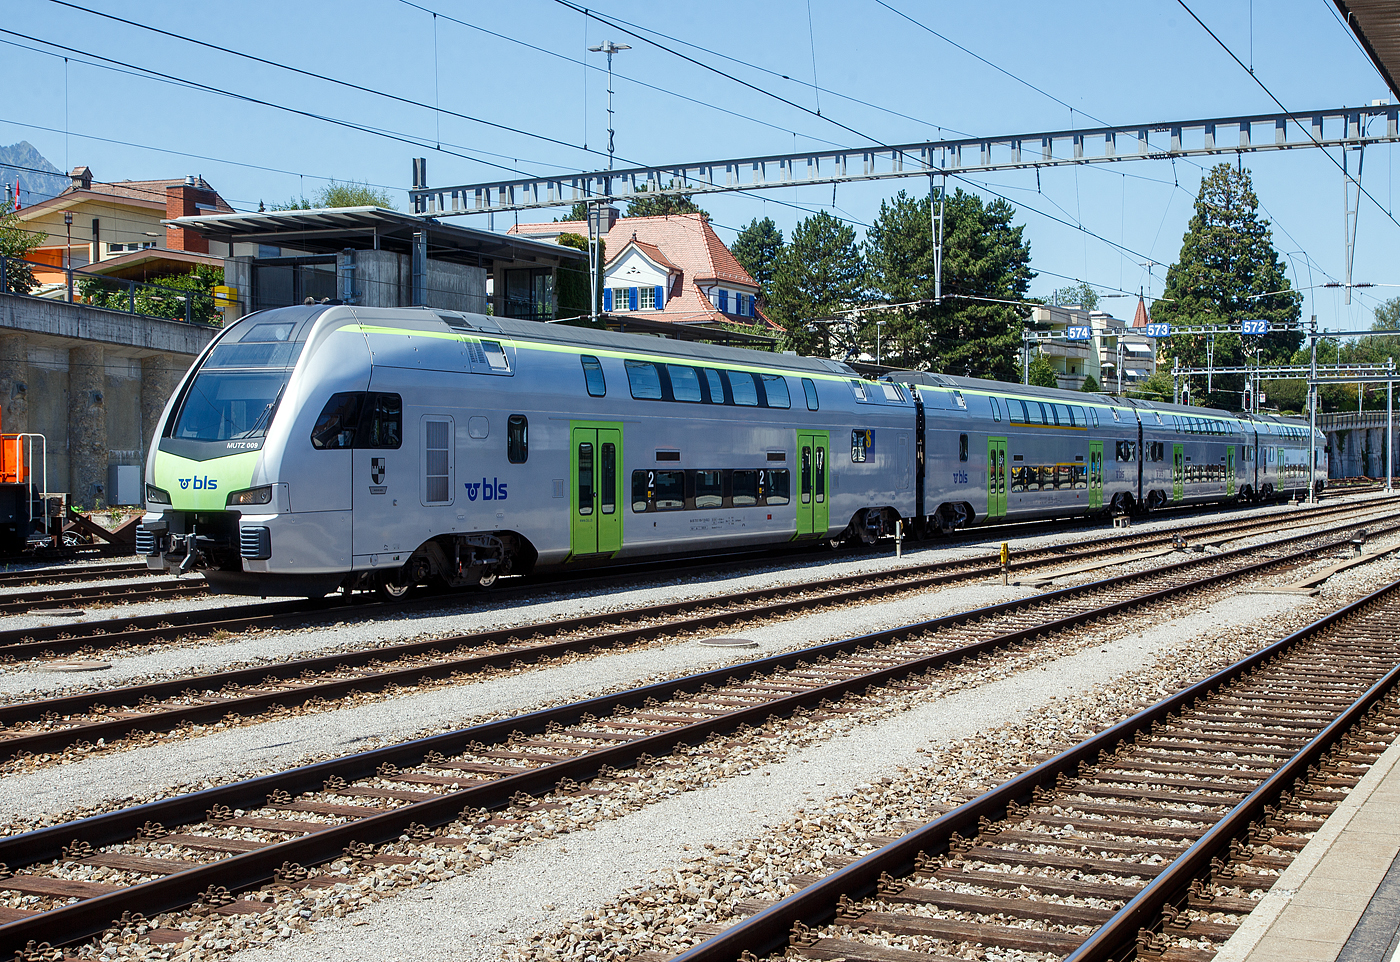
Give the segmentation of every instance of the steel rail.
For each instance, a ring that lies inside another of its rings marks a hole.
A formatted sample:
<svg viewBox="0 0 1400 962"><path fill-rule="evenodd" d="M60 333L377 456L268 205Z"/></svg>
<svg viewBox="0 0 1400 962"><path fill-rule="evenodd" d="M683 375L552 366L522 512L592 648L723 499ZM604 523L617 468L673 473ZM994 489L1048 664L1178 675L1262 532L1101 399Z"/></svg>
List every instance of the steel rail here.
<svg viewBox="0 0 1400 962"><path fill-rule="evenodd" d="M46 589L0 594L0 615L21 614L49 607L59 607L76 603L135 603L168 598L189 597L208 593L207 584L201 582L169 580L152 584L133 583L125 584Z"/></svg>
<svg viewBox="0 0 1400 962"><path fill-rule="evenodd" d="M397 838L412 825L439 826L454 820L464 808L494 808L508 803L517 792L536 794L551 790L566 778L579 783L596 776L604 766L634 766L642 756L662 754L753 722L759 723L854 693L1087 622L1131 607L1153 602L1310 555L1341 543L1335 542L1129 598L1048 622L1027 626L973 644L900 663L560 761L315 832L6 924L0 926L0 947L33 941L60 944L81 940L105 930L123 911L151 914L191 905L209 885L221 885L232 891L267 882L285 861L308 866L338 858L351 842L377 844ZM764 673L792 667L810 659L900 640L948 619L939 619L784 654L361 753L0 839L0 861L15 868L59 857L66 843L83 841L95 847L130 840L146 823L183 824L199 821L216 805L232 808L258 807L275 791L299 794L333 776L353 780L370 776L384 763L421 762L431 751L458 752L477 740L488 744L506 739L512 732L543 733L551 723L576 724L586 715L600 715L702 690L706 684L726 682L740 672ZM963 622L1020 604L1012 602L954 616ZM1153 573L1200 564L1204 559L1191 559ZM1143 577L1136 573L1096 584L1102 585ZM1052 595L1084 590L1071 588Z"/></svg>
<svg viewBox="0 0 1400 962"><path fill-rule="evenodd" d="M20 569L12 571L0 572L0 587L40 583L47 581L55 583L83 580L98 580L104 578L123 578L155 573L143 562L117 565L69 565Z"/></svg>
<svg viewBox="0 0 1400 962"><path fill-rule="evenodd" d="M211 609L83 623L0 631L0 658L24 659L56 656L94 649L124 647L167 639L174 632L188 634L294 625L368 607L386 606L386 610L430 608L436 605L463 603L477 596L498 599L511 592L524 593L533 590L533 584L494 590L491 595L449 594L401 601L353 600L348 608L340 600L290 601L245 606L239 616L205 621ZM1155 534L1125 534L1029 549L1030 553L1054 555L1060 561L1095 555L1114 547L1171 543L1173 535L1191 535L1222 528L1243 529L1273 526L1275 521L1297 522L1328 517L1356 510L1351 504L1316 509L1282 518L1278 515L1245 519L1238 526L1232 521L1211 521ZM939 561L893 570L885 574L951 567L960 569L985 560L985 569L958 577L974 577L985 572L1000 573L999 563L990 555L958 561ZM1047 562L1013 562L1011 571L1024 571ZM807 583L813 586L843 581L841 578ZM1367 504L1384 511L1387 499ZM89 627L93 633L79 633Z"/></svg>
<svg viewBox="0 0 1400 962"><path fill-rule="evenodd" d="M854 586L837 594L811 599L812 585L791 586L612 613L582 616L546 625L495 630L313 658L201 676L9 704L0 706L0 725L31 723L50 715L90 714L94 708L139 708L142 701L171 699L199 687L193 697L201 702L108 721L80 722L70 727L0 737L0 760L63 749L77 742L119 738L136 731L168 731L181 724L215 721L231 712L256 714L291 701L300 703L314 697L338 698L357 691L370 691L511 665L522 657L535 661L599 648L626 646L656 635L702 631L741 619L772 618L817 604L827 606L997 574L996 564L868 586L868 575L850 576L819 583L822 588ZM464 646L512 645L505 650L466 657L441 657L435 663L386 669L369 675L303 684L294 688L246 695L200 697L199 693L272 681L293 683L306 673L362 669L380 661L430 655ZM521 643L521 637L544 629L557 636L617 622L670 618L670 622L615 630L604 634L545 644ZM1072 595L1085 587L1106 586L1174 570L1172 566L1161 567L1006 603L1009 611ZM738 610L725 610L676 619L684 611L751 597L783 599ZM1246 552L1319 536L1313 532L1234 552ZM1234 551L1188 559L1181 564L1203 563L1233 556Z"/></svg>
<svg viewBox="0 0 1400 962"><path fill-rule="evenodd" d="M772 906L676 956L673 962L736 962L746 950L760 955L782 949L795 923L814 926L833 919L840 898L863 899L875 892L882 872L898 877L909 874L920 855L936 856L948 852L953 834L975 838L982 818L994 822L1005 819L1010 805L1029 803L1037 788L1053 788L1059 775L1075 776L1081 762L1093 762L1101 752L1112 753L1120 741L1130 742L1158 722L1261 667L1285 651L1362 610L1400 592L1398 580L1334 612L1028 770L886 846L859 859ZM1191 875L1184 869L1159 879L1148 887L1175 898L1251 820L1263 814L1263 805L1274 799L1368 709L1392 689L1400 676L1399 666L1377 682L1301 750L1306 759L1299 767L1289 763L1287 778L1278 771L1234 808L1229 826L1213 828L1176 861L1190 857ZM1069 956L1075 962L1101 962L1123 948L1129 925L1131 940L1151 917L1152 911L1144 889L1109 921L1116 928L1110 939L1093 937L1080 948L1095 954ZM1154 902L1159 912L1163 897Z"/></svg>

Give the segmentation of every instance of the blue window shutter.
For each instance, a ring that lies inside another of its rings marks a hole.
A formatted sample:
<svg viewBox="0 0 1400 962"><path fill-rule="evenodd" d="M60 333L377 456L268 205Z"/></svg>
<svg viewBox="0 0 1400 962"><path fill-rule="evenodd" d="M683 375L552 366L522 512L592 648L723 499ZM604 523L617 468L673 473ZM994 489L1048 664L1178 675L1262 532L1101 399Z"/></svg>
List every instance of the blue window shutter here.
<svg viewBox="0 0 1400 962"><path fill-rule="evenodd" d="M634 287L629 288L628 302L629 300L628 309L634 311L638 310L638 303L639 295L638 288Z"/></svg>
<svg viewBox="0 0 1400 962"><path fill-rule="evenodd" d="M728 291L721 289L719 292L719 309L721 313L728 313Z"/></svg>
<svg viewBox="0 0 1400 962"><path fill-rule="evenodd" d="M654 301L656 310L662 310L665 306L665 288L659 284L655 289Z"/></svg>
<svg viewBox="0 0 1400 962"><path fill-rule="evenodd" d="M609 288L604 288L603 293L603 310L610 313L613 309L612 300L613 302L613 289Z"/></svg>

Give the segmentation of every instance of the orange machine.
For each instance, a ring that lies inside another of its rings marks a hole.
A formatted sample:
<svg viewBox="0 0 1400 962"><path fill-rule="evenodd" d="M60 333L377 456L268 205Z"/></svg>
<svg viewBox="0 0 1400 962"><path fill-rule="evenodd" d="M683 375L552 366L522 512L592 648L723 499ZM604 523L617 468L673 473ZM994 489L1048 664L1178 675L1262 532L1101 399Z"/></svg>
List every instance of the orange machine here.
<svg viewBox="0 0 1400 962"><path fill-rule="evenodd" d="M25 483L28 479L28 471L23 457L24 441L23 436L0 434L0 483Z"/></svg>

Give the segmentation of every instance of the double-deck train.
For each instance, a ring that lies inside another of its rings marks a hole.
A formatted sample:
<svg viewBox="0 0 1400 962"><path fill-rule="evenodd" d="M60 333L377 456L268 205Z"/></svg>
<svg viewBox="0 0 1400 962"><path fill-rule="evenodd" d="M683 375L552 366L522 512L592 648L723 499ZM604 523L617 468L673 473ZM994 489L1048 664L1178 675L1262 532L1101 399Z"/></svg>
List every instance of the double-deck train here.
<svg viewBox="0 0 1400 962"><path fill-rule="evenodd" d="M226 327L192 366L164 410L147 462L146 511L137 539L152 568L202 572L217 592L308 596L369 587L396 596L419 584L474 585L534 569L757 547L797 540L874 540L902 530L914 536L1007 519L1146 510L1170 504L1261 498L1307 491L1310 458L1321 464L1322 438L1297 421L920 373L868 380L840 362L437 310L308 305L256 313Z"/></svg>

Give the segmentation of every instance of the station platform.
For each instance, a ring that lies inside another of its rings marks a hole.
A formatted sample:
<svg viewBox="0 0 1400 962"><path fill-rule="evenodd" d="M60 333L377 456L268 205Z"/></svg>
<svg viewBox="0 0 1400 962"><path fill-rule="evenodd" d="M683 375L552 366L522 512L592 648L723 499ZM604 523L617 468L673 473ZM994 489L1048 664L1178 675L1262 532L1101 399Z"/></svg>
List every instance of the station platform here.
<svg viewBox="0 0 1400 962"><path fill-rule="evenodd" d="M1214 962L1400 962L1400 741L1398 737L1281 876L1252 914L1215 957Z"/></svg>

